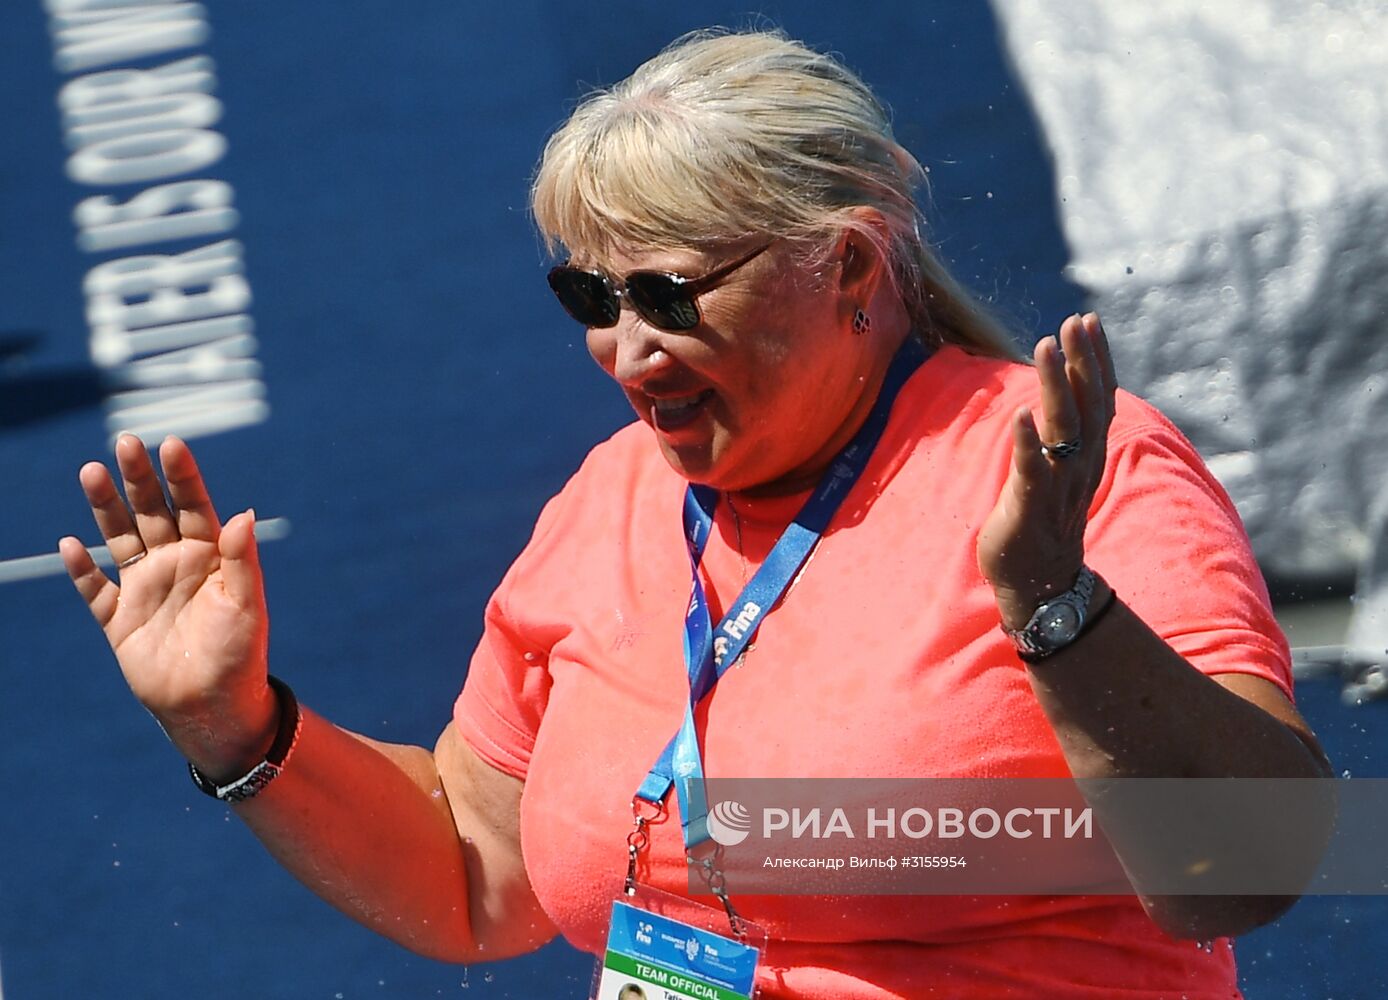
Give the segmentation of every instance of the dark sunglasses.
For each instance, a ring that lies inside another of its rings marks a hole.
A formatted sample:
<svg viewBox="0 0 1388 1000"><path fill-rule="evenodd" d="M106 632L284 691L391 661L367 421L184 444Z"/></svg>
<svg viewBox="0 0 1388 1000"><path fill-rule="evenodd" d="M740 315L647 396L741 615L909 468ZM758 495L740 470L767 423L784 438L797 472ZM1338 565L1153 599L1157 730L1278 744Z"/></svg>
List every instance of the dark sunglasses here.
<svg viewBox="0 0 1388 1000"><path fill-rule="evenodd" d="M568 264L555 267L548 273L548 283L569 315L586 327L609 328L618 322L622 298L626 298L645 321L658 328L669 331L686 331L698 326L701 320L696 297L717 286L734 272L768 249L768 242L698 278L688 278L673 273L649 270L635 270L616 282L601 271L581 269Z"/></svg>

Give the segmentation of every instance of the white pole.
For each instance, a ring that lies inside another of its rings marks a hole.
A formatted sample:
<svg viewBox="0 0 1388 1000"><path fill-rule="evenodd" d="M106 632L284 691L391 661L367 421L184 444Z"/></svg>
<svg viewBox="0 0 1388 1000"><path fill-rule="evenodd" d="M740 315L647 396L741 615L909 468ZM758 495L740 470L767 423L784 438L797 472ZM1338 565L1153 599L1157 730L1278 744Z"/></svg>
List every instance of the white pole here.
<svg viewBox="0 0 1388 1000"><path fill-rule="evenodd" d="M0 560L0 584L40 578L64 573L65 569L59 555L54 552L45 554ZM287 537L290 532L290 521L285 518L272 518L256 523L256 538L260 541L272 541ZM88 548L96 564L107 567L112 566L114 562L106 545ZM0 992L0 1000L4 999Z"/></svg>

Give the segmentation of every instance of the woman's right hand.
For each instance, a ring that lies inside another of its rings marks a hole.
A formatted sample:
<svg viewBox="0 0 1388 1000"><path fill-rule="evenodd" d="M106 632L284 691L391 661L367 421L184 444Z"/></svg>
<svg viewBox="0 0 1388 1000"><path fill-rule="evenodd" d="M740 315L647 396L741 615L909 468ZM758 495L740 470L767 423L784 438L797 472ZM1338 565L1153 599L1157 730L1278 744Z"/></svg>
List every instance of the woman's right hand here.
<svg viewBox="0 0 1388 1000"><path fill-rule="evenodd" d="M128 433L117 441L115 453L129 507L123 501L106 466L92 461L78 475L96 522L119 569L119 586L100 570L77 537L64 537L58 544L67 572L107 637L132 692L153 715L179 750L212 780L231 780L253 767L269 748L276 724L276 701L266 682L268 619L254 536L254 511L240 513L223 526L219 522L190 449L183 441L169 436L159 449L172 506L167 502L143 442Z"/></svg>

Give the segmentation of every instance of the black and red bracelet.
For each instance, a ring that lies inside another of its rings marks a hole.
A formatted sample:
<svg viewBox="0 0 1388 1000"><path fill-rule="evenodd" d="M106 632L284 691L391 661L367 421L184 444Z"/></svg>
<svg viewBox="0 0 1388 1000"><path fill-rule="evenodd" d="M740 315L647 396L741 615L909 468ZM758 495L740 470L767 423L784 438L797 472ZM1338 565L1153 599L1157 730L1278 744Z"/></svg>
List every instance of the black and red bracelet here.
<svg viewBox="0 0 1388 1000"><path fill-rule="evenodd" d="M264 759L244 775L225 785L219 785L204 775L189 761L188 768L192 781L200 791L219 800L233 803L246 800L256 795L281 773L295 747L302 725L302 717L295 695L288 685L274 676L268 676L267 681L275 695L279 712L275 737Z"/></svg>

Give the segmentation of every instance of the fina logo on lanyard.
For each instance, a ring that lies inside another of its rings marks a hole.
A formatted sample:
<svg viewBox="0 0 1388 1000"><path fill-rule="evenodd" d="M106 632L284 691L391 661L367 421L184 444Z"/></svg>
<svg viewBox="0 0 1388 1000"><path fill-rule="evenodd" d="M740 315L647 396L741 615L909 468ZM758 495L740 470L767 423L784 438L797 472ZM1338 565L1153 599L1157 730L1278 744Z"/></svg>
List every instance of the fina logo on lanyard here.
<svg viewBox="0 0 1388 1000"><path fill-rule="evenodd" d="M754 630L763 609L754 602L748 601L734 619L725 621L720 628L728 636L716 636L713 640L713 658L716 666L721 666L730 647L729 637L735 641Z"/></svg>
<svg viewBox="0 0 1388 1000"><path fill-rule="evenodd" d="M753 601L747 601L734 620L724 622L721 627L724 632L733 639L740 639L754 626L762 611L761 607Z"/></svg>

